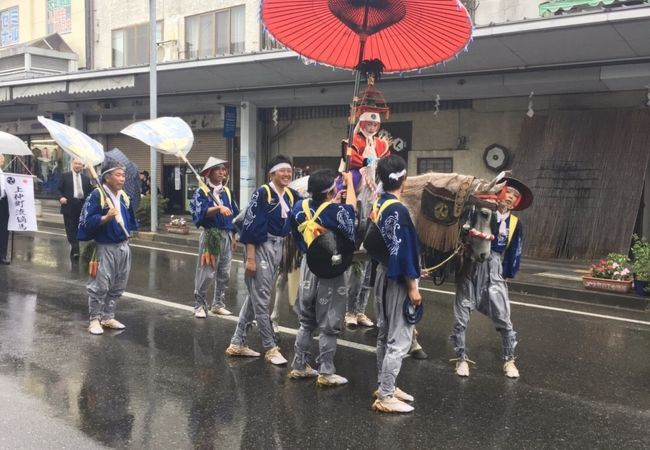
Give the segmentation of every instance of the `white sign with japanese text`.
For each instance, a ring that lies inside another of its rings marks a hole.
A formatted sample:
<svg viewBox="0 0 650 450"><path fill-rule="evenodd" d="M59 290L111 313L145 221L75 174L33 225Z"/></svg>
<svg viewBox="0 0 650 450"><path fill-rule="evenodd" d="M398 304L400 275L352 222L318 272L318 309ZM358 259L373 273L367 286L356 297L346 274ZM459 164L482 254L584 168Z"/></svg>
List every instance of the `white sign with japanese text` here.
<svg viewBox="0 0 650 450"><path fill-rule="evenodd" d="M27 175L8 173L2 173L0 176L4 176L4 184L6 196L8 200L9 214L8 230L13 231L37 231L34 194L33 179L32 175Z"/></svg>

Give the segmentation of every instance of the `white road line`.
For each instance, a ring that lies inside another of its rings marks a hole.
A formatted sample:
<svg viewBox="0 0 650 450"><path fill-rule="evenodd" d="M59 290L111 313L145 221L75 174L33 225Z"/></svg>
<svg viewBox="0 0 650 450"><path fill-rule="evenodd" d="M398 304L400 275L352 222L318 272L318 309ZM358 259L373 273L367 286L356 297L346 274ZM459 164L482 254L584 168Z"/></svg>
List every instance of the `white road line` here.
<svg viewBox="0 0 650 450"><path fill-rule="evenodd" d="M146 302L191 312L193 313L194 309L192 306L180 304L156 298L129 292L124 292L122 296ZM338 339L336 344L341 346L359 350L371 353L376 353L376 348L375 347L357 343L341 339ZM297 334L298 330L291 328L280 326L279 331L283 333L295 336ZM213 316L219 319L231 321L236 323L238 320L238 316Z"/></svg>
<svg viewBox="0 0 650 450"><path fill-rule="evenodd" d="M643 325L650 326L650 322L613 316L554 307L535 304L512 301L510 303L514 305L528 307L584 316L618 321ZM131 246L141 248L187 255L192 256L198 256L198 253L186 252L176 250L140 245L131 244ZM456 292L420 287L420 290L430 292L451 295L455 295ZM65 236L64 234L42 231L36 231L39 233L61 236ZM243 263L242 260L233 259L232 261L238 263ZM183 306L170 302L166 302L179 306ZM362 344L349 343L355 345L360 345ZM164 300L157 300L160 302L164 302ZM356 348L354 346L349 347ZM287 332L291 334L288 330Z"/></svg>
<svg viewBox="0 0 650 450"><path fill-rule="evenodd" d="M519 302L510 300L510 303L514 305L549 310L553 311L598 318L638 324L650 326L650 322L633 319L624 318L620 317L580 311L562 308L547 306L536 304ZM433 289L420 287L419 290L425 291L450 295L455 295L455 292L436 289Z"/></svg>

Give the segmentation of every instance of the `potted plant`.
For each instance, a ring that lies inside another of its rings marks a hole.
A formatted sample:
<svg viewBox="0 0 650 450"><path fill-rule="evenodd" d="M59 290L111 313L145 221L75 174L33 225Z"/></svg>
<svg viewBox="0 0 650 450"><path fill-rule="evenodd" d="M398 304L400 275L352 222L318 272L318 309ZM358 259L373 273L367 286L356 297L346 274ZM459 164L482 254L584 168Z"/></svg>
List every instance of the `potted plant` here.
<svg viewBox="0 0 650 450"><path fill-rule="evenodd" d="M181 217L176 217L172 215L168 224L166 224L166 228L169 233L184 234L189 234L190 230L185 219Z"/></svg>
<svg viewBox="0 0 650 450"><path fill-rule="evenodd" d="M585 288L590 289L601 290L619 293L626 293L630 291L632 287L632 272L629 266L630 262L627 256L619 253L610 253L606 259L602 259L596 263L592 264L590 270L590 274L583 276L582 280Z"/></svg>
<svg viewBox="0 0 650 450"><path fill-rule="evenodd" d="M650 295L650 244L647 240L634 234L633 239L632 252L633 256L632 269L634 273L634 287L636 295L645 296Z"/></svg>

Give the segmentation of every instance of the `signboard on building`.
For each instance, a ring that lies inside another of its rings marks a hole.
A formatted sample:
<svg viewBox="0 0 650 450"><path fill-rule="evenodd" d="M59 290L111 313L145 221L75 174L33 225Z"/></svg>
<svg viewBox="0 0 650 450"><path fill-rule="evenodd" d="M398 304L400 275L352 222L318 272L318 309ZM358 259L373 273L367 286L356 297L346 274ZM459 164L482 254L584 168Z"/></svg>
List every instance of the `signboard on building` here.
<svg viewBox="0 0 650 450"><path fill-rule="evenodd" d="M47 30L48 34L57 33L62 34L72 32L71 0L47 0Z"/></svg>
<svg viewBox="0 0 650 450"><path fill-rule="evenodd" d="M8 230L13 231L37 231L37 226L35 210L33 179L32 175L25 175L9 173L4 173L0 175L4 177L5 192L8 200L9 212Z"/></svg>
<svg viewBox="0 0 650 450"><path fill-rule="evenodd" d="M225 105L224 108L224 138L235 138L236 134L237 111L237 107L229 105Z"/></svg>
<svg viewBox="0 0 650 450"><path fill-rule="evenodd" d="M19 15L18 6L1 11L0 12L0 45L2 47L18 43L19 41Z"/></svg>

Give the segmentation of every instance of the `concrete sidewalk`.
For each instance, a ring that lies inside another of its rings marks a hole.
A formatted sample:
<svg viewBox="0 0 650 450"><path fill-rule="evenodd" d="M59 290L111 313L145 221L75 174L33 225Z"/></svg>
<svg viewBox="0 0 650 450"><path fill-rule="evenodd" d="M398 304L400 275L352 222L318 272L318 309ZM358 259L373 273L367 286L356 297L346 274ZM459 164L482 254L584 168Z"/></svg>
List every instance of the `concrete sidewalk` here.
<svg viewBox="0 0 650 450"><path fill-rule="evenodd" d="M640 297L633 294L619 294L584 289L581 280L582 275L587 273L591 262L577 260L524 258L521 265L521 269L515 280L509 280L510 291L525 295L554 298L560 300L599 304L609 306L640 310L646 310L650 308L650 297ZM147 231L139 231L133 240L144 244L149 243L182 247L197 250L200 231L194 227L189 216L174 216L185 218L190 225L190 233L186 235L168 233L164 225L170 221L171 215L163 215L160 221L158 234ZM42 213L38 220L39 227L63 230L63 219L55 203L44 203ZM444 284L454 288L449 282Z"/></svg>

